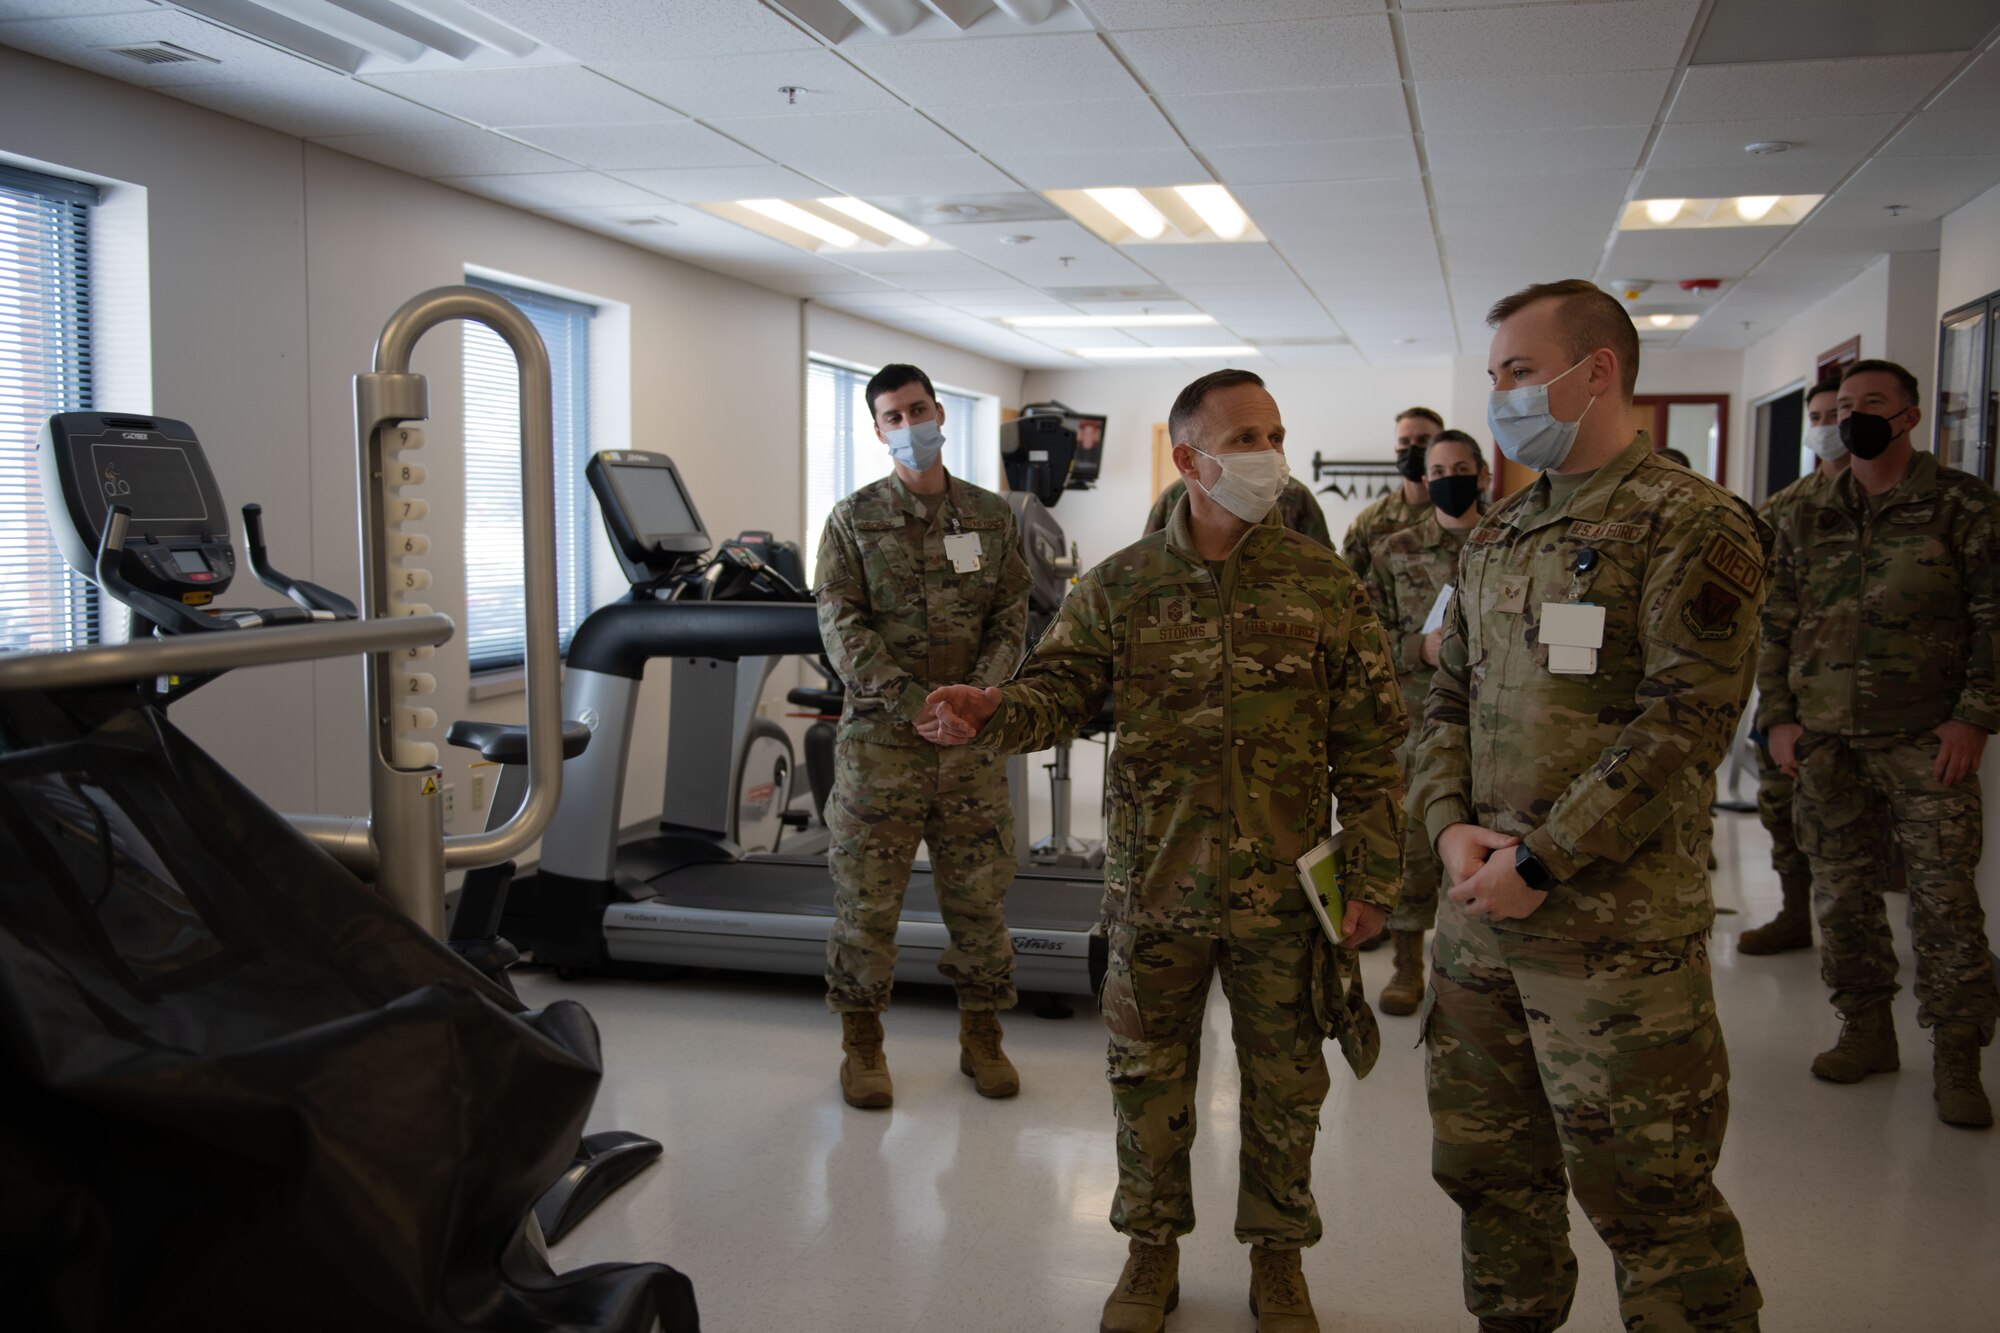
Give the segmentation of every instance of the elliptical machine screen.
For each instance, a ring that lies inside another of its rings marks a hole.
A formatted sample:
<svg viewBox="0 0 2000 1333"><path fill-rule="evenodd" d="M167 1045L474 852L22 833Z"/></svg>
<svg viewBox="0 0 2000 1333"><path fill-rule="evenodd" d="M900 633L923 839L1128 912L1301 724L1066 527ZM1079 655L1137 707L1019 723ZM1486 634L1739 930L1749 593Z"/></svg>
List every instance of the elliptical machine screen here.
<svg viewBox="0 0 2000 1333"><path fill-rule="evenodd" d="M613 465L610 469L619 492L626 502L634 531L653 538L688 535L705 535L693 516L691 507L672 470L663 467Z"/></svg>
<svg viewBox="0 0 2000 1333"><path fill-rule="evenodd" d="M99 485L99 514L115 503L129 508L136 522L206 522L210 516L186 449L176 444L148 445L97 443L91 446L93 470Z"/></svg>

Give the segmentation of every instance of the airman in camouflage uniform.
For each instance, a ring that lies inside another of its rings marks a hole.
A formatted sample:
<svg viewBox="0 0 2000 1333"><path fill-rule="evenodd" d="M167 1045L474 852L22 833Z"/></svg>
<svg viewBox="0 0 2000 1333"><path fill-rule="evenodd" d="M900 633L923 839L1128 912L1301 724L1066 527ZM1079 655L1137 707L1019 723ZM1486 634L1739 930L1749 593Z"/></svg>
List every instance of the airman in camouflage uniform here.
<svg viewBox="0 0 2000 1333"><path fill-rule="evenodd" d="M1320 1106L1330 1086L1322 1042L1334 1035L1364 1074L1377 1041L1350 953L1331 947L1305 897L1294 861L1327 837L1335 800L1344 830L1339 855L1351 929L1369 934L1397 901L1402 837L1401 786L1393 749L1407 728L1386 643L1360 585L1331 551L1279 525L1275 511L1246 527L1223 559L1205 556L1215 502L1198 519L1185 495L1165 528L1085 573L1014 681L993 692L939 691L940 719L971 718L980 750L1016 753L1046 748L1094 719L1107 692L1113 698L1118 735L1107 773L1110 815L1104 873L1109 962L1100 1003L1111 1034L1107 1065L1116 1109L1119 1177L1111 1224L1132 1239L1132 1258L1105 1312L1103 1330L1156 1329L1172 1303L1178 1239L1195 1225L1190 1176L1200 1038L1211 975L1219 969L1242 1073L1242 1158L1235 1230L1253 1249L1253 1301L1263 1330L1316 1330L1296 1253L1322 1235L1309 1179ZM1203 406L1203 379L1184 390L1173 419L1177 446L1228 438L1233 414L1277 411L1253 375L1233 370Z"/></svg>
<svg viewBox="0 0 2000 1333"><path fill-rule="evenodd" d="M1553 1330L1567 1318L1576 1280L1564 1179L1613 1255L1627 1330L1755 1329L1761 1297L1747 1265L1741 1228L1712 1181L1727 1118L1728 1062L1712 999L1706 940L1714 912L1706 870L1709 791L1750 689L1767 535L1746 505L1708 480L1656 458L1644 432L1621 447L1639 349L1629 314L1590 283L1574 280L1531 287L1496 305L1490 366L1499 390L1488 415L1509 457L1551 470L1492 511L1466 542L1426 711L1408 809L1424 823L1454 884L1440 908L1425 1026L1435 1177L1461 1210L1465 1300L1484 1330ZM1603 609L1595 660L1575 661L1590 635L1556 630L1558 606L1582 603Z"/></svg>
<svg viewBox="0 0 2000 1333"><path fill-rule="evenodd" d="M1349 566L1364 581L1368 576L1373 549L1385 536L1416 524L1432 506L1423 481L1421 462L1426 447L1444 425L1440 415L1428 407L1412 407L1399 414L1395 420L1396 432L1395 457L1402 480L1391 493L1367 505L1351 523L1342 541L1341 554ZM1414 457L1416 465L1406 462Z"/></svg>
<svg viewBox="0 0 2000 1333"><path fill-rule="evenodd" d="M1793 827L1794 779L1771 758L1768 742L1757 746L1758 776L1757 806L1760 822L1772 839L1772 864L1781 884L1781 908L1777 917L1765 925L1744 931L1736 941L1739 953L1758 956L1812 946L1811 870L1808 858L1800 847ZM1774 533L1785 527L1792 511L1818 478L1846 471L1851 458L1836 441L1815 468L1768 498L1758 515ZM1836 424L1838 383L1830 381L1813 389L1806 402L1810 443Z"/></svg>
<svg viewBox="0 0 2000 1333"><path fill-rule="evenodd" d="M1333 545L1324 510L1318 499L1306 485L1295 477L1289 479L1278 500L1275 509L1278 524L1299 533L1330 549ZM1177 477L1158 497L1147 518L1144 534L1149 535L1164 529L1173 511L1186 493L1186 483Z"/></svg>
<svg viewBox="0 0 2000 1333"><path fill-rule="evenodd" d="M1425 631L1426 621L1441 592L1454 584L1458 555L1467 534L1484 512L1475 499L1445 494L1444 504L1469 503L1459 514L1449 514L1436 503L1414 526L1392 533L1377 543L1371 556L1367 584L1370 601L1389 638L1407 713L1420 719L1436 665L1441 631ZM1409 820L1406 829L1401 900L1388 925L1394 948L1393 973L1377 1001L1384 1012L1397 1015L1415 1014L1425 992L1423 937L1435 924L1440 867L1422 824ZM1427 470L1440 481L1458 474L1466 487L1482 490L1487 475L1476 440L1458 431L1443 431L1426 451ZM1398 756L1407 774L1415 764L1418 729L1415 725Z"/></svg>
<svg viewBox="0 0 2000 1333"><path fill-rule="evenodd" d="M2000 499L1987 484L1910 447L1909 433L1920 417L1914 378L1892 363L1863 361L1848 367L1840 389L1842 431L1856 457L1850 471L1807 488L1778 533L1771 602L1765 617L1759 712L1777 762L1797 773L1796 831L1811 862L1816 913L1822 930L1822 972L1844 1024L1839 1044L1814 1059L1815 1074L1846 1083L1899 1066L1890 1010L1897 970L1882 895L1886 871L1870 826L1885 815L1902 853L1911 901L1920 1025L1934 1030L1936 1093L1941 1119L1957 1124L1988 1126L1992 1110L1978 1079L1979 1049L1991 1041L2000 1004L1974 872L1980 858L1984 818L1977 770L1987 735L2000 726Z"/></svg>
<svg viewBox="0 0 2000 1333"><path fill-rule="evenodd" d="M1015 1004L1012 943L1003 923L1003 899L1013 877L1012 812L1003 761L985 753L939 750L914 730L931 687L966 680L995 684L1011 676L1023 653L1030 582L1011 509L1000 496L945 474L940 459L922 470L904 466L839 502L826 523L817 561L819 620L825 651L847 688L837 737L835 783L826 807L837 916L828 940L828 1005L842 1015L849 1057L842 1070L843 1088L853 1105L888 1106L892 1091L881 1052L880 1013L890 1002L902 901L920 839L929 846L940 912L952 940L938 967L955 985L962 1016L962 1064L984 1095L1011 1095L1019 1081L1001 1051L996 1011ZM879 429L939 408L922 373L878 389L890 366L868 388ZM914 492L905 473L923 482L932 468L941 491Z"/></svg>

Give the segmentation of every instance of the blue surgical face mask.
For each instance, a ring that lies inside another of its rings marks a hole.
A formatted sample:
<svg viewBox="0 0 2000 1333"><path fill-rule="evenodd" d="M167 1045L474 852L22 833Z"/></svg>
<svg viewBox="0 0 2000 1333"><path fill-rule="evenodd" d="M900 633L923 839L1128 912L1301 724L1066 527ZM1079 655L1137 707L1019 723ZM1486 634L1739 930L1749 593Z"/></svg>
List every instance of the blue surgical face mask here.
<svg viewBox="0 0 2000 1333"><path fill-rule="evenodd" d="M885 431L889 450L895 461L916 472L925 472L937 461L946 440L935 420L924 420L907 427L892 428Z"/></svg>
<svg viewBox="0 0 2000 1333"><path fill-rule="evenodd" d="M1494 390L1489 399L1488 422L1496 442L1506 458L1538 472L1560 467L1570 453L1583 417L1574 422L1563 422L1554 417L1548 406L1548 387L1590 360L1588 356L1546 383Z"/></svg>

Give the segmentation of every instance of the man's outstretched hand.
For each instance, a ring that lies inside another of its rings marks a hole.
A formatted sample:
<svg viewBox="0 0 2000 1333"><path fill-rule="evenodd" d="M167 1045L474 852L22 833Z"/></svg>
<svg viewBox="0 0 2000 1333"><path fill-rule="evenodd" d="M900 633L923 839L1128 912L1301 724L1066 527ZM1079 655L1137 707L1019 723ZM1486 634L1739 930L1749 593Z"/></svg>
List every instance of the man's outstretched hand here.
<svg viewBox="0 0 2000 1333"><path fill-rule="evenodd" d="M939 687L927 696L916 726L919 736L940 745L951 746L968 744L996 712L1000 702L1000 690L995 687L982 688L965 685Z"/></svg>

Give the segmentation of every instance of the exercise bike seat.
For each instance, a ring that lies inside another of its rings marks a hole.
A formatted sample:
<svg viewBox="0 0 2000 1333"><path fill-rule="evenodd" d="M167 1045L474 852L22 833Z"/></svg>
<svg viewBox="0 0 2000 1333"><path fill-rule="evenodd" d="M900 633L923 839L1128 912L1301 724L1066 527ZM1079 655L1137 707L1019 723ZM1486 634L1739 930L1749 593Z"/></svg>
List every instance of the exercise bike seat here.
<svg viewBox="0 0 2000 1333"><path fill-rule="evenodd" d="M453 746L476 750L488 761L503 764L525 764L527 760L527 727L520 725L461 719L451 723L446 732L446 741ZM584 753L592 734L581 721L565 721L562 735L562 758L566 761Z"/></svg>
<svg viewBox="0 0 2000 1333"><path fill-rule="evenodd" d="M842 712L845 695L844 690L808 687L800 687L787 691L786 702L797 707L804 708L823 716L837 716Z"/></svg>

